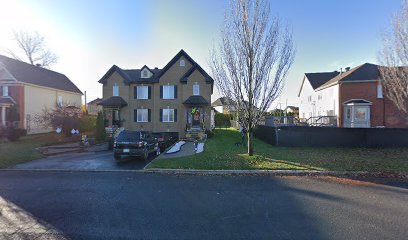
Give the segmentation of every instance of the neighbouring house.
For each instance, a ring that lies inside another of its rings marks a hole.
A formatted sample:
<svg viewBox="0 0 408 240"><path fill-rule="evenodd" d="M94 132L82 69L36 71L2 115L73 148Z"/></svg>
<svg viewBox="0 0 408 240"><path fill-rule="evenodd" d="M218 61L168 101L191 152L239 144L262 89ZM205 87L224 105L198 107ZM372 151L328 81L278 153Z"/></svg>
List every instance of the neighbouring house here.
<svg viewBox="0 0 408 240"><path fill-rule="evenodd" d="M211 105L218 113L229 114L233 114L234 112L234 106L233 106L230 104L232 100L226 97L220 97L211 104Z"/></svg>
<svg viewBox="0 0 408 240"><path fill-rule="evenodd" d="M406 117L383 93L379 69L378 65L366 63L353 68L345 68L345 72L341 71L312 73L305 73L298 96L300 98L299 117L311 124L316 123L329 124L334 122L338 127L357 128L384 127L393 128L404 128L408 127Z"/></svg>
<svg viewBox="0 0 408 240"><path fill-rule="evenodd" d="M81 106L81 101L82 93L75 84L70 81L66 76L60 73L0 55L0 125L5 126L12 124L16 127L26 129L28 134L41 133L48 132L52 130L34 121L36 115L41 113L46 108L55 108L64 105L79 107ZM12 110L16 111L20 119L11 123L10 119Z"/></svg>
<svg viewBox="0 0 408 240"><path fill-rule="evenodd" d="M99 81L103 86L103 97L99 105L103 106L106 127L121 127L132 130L143 130L155 132L155 133L166 132L172 133L181 138L190 136L194 133L201 132L211 128L211 108L210 104L214 81L183 49L161 69L156 68L152 69L145 65L140 69L122 69L115 65L110 68L107 72Z"/></svg>
<svg viewBox="0 0 408 240"><path fill-rule="evenodd" d="M103 111L103 107L100 105L98 104L103 100L100 98L96 98L98 99L95 99L91 101L87 104L87 111L89 115L96 115L99 113L97 112Z"/></svg>

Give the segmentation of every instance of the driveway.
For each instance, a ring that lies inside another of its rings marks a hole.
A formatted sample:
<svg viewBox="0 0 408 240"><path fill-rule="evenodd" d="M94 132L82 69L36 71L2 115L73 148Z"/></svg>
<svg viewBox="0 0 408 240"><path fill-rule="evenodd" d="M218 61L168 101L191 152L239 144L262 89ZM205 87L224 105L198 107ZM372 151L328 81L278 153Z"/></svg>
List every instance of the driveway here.
<svg viewBox="0 0 408 240"><path fill-rule="evenodd" d="M114 160L112 151L101 151L99 152L71 153L56 156L52 156L41 159L35 160L25 163L16 165L11 169L39 170L85 170L129 170L142 169L155 157L152 153L148 161L144 161L140 159L130 159L126 161L118 163Z"/></svg>
<svg viewBox="0 0 408 240"><path fill-rule="evenodd" d="M0 171L0 239L195 239L351 239L408 239L408 190L389 186L343 180L327 177L280 177L258 176L187 176L133 172L104 172Z"/></svg>

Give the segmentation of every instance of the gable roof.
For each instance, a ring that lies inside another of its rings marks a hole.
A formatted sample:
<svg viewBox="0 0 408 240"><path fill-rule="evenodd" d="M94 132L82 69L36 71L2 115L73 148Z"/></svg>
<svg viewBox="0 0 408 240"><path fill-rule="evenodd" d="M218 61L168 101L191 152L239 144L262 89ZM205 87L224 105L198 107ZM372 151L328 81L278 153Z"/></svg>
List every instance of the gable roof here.
<svg viewBox="0 0 408 240"><path fill-rule="evenodd" d="M213 83L214 81L202 67L197 63L182 49L166 64L166 66L160 72L156 77L156 78L160 78L179 58L183 56L185 58L192 64L192 67L184 74L180 80L182 82L186 82L188 77L197 69L205 78L207 83Z"/></svg>
<svg viewBox="0 0 408 240"><path fill-rule="evenodd" d="M338 75L339 73L338 71L334 71L332 72L328 72L310 73L305 73L306 78L308 79L311 85L314 90L321 86L327 82L331 79Z"/></svg>
<svg viewBox="0 0 408 240"><path fill-rule="evenodd" d="M230 102L231 104L232 100L226 97L221 97L219 98L210 105L217 107L215 106L222 106L229 105Z"/></svg>
<svg viewBox="0 0 408 240"><path fill-rule="evenodd" d="M89 104L97 104L103 100L104 99L98 98L97 98L89 102L87 103Z"/></svg>
<svg viewBox="0 0 408 240"><path fill-rule="evenodd" d="M8 72L18 81L21 82L40 86L52 88L61 90L83 94L74 83L63 74L50 70L30 64L17 60L1 55L0 56L0 61Z"/></svg>
<svg viewBox="0 0 408 240"><path fill-rule="evenodd" d="M374 64L368 63L364 63L346 72L344 72L331 79L321 86L320 86L318 90L325 88L338 83L341 82L351 82L365 80L379 80L380 78L380 73L379 68L380 66Z"/></svg>

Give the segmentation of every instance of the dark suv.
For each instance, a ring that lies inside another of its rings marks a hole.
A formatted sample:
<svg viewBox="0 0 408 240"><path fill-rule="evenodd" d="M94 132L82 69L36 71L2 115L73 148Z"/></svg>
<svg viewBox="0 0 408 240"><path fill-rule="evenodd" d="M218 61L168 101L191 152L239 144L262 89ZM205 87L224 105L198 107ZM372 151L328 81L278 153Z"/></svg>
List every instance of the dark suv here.
<svg viewBox="0 0 408 240"><path fill-rule="evenodd" d="M114 156L115 160L121 160L123 155L124 156L140 157L144 160L147 160L150 153L155 151L155 147L157 140L153 138L150 132L144 131L136 131L122 130L115 139L113 144L114 150Z"/></svg>

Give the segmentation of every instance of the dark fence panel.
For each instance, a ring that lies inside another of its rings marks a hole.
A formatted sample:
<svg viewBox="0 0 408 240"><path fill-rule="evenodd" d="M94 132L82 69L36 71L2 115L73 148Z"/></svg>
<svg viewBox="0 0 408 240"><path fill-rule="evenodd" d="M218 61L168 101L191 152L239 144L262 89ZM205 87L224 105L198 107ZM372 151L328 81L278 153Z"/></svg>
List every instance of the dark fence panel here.
<svg viewBox="0 0 408 240"><path fill-rule="evenodd" d="M336 128L314 127L304 127L300 126L290 127L276 127L259 126L255 133L256 137L271 144L280 146L307 147L408 147L408 129L374 128ZM274 141L270 140L275 137Z"/></svg>
<svg viewBox="0 0 408 240"><path fill-rule="evenodd" d="M258 126L255 130L254 135L261 140L273 145L276 145L276 129L275 127L263 126Z"/></svg>

